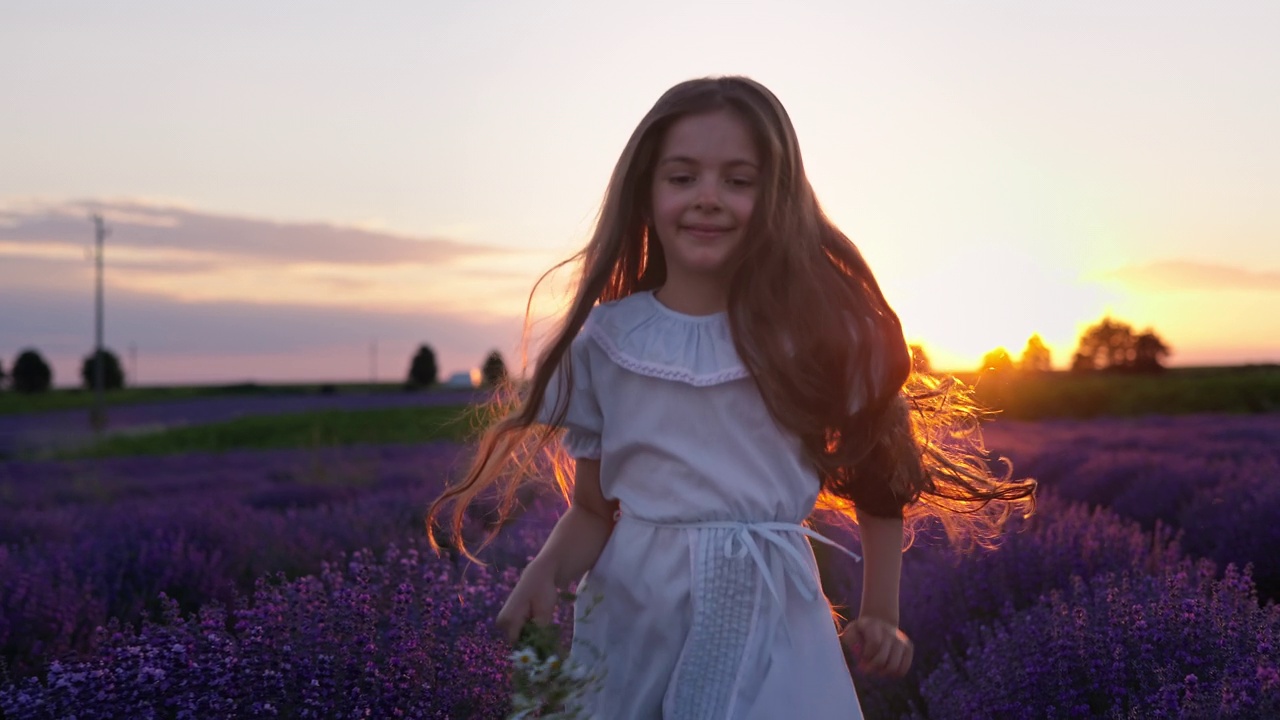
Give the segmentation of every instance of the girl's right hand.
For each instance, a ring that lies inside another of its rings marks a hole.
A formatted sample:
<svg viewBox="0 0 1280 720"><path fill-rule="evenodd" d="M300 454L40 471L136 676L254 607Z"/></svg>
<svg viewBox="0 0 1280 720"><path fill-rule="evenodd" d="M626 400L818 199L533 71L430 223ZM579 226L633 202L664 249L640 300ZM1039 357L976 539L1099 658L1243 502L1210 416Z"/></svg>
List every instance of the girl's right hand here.
<svg viewBox="0 0 1280 720"><path fill-rule="evenodd" d="M553 615L559 596L553 573L535 561L526 567L498 615L496 622L497 626L510 643L514 644L526 622L530 620L540 624L549 625L553 620Z"/></svg>

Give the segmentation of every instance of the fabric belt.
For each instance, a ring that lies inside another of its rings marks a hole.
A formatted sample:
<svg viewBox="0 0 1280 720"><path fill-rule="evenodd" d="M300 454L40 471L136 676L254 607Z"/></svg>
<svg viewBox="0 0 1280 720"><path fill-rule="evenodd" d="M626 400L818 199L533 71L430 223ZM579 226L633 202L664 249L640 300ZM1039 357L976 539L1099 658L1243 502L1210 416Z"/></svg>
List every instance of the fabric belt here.
<svg viewBox="0 0 1280 720"><path fill-rule="evenodd" d="M779 603L785 602L779 585L788 577L805 600L813 601L822 590L805 557L786 538L783 534L799 534L837 549L857 561L861 561L861 556L802 524L772 521L758 522L715 521L671 522L650 520L620 511L615 514L615 520L625 519L656 527L678 529L719 529L731 531L724 544L723 553L725 557L736 559L749 554L761 573L770 592ZM782 578L777 577L777 567L771 567L760 548L762 543L777 549L785 559Z"/></svg>

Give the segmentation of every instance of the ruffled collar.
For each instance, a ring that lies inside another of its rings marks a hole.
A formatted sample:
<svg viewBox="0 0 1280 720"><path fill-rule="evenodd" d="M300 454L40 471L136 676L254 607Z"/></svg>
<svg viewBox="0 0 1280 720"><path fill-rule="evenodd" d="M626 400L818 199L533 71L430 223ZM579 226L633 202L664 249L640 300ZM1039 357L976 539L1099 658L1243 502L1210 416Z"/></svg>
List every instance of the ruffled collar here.
<svg viewBox="0 0 1280 720"><path fill-rule="evenodd" d="M632 372L650 377L681 382L698 388L748 378L749 374L736 352L726 312L697 316L680 313L667 307L657 300L652 291L642 291L613 302L595 307L584 325L583 332L596 342L614 363Z"/></svg>

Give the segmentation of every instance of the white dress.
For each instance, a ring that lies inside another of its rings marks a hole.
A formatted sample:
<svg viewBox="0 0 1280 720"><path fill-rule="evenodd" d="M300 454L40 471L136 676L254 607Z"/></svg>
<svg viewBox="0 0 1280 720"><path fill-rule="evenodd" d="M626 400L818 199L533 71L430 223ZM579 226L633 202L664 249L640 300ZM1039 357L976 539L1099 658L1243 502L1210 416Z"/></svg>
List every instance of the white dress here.
<svg viewBox="0 0 1280 720"><path fill-rule="evenodd" d="M620 502L620 517L598 561L579 586L572 656L604 676L588 705L591 717L619 720L664 718L680 720L804 718L808 720L846 720L862 716L807 536L822 538L801 525L811 512L821 485L814 470L803 458L798 439L776 426L734 348L726 315L689 316L664 307L651 292L642 292L594 308L571 348L572 384L564 419L566 448L573 457L600 459L603 496ZM541 417L548 421L566 383L561 373L554 374Z"/></svg>

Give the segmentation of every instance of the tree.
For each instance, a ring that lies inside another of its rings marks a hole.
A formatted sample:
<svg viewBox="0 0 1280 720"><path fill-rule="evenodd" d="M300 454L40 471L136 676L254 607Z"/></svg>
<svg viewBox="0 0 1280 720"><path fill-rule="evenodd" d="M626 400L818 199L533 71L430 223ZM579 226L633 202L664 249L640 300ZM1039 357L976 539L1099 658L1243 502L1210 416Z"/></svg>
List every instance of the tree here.
<svg viewBox="0 0 1280 720"><path fill-rule="evenodd" d="M1081 337L1077 354L1089 361L1088 366L1098 370L1129 368L1133 360L1134 335L1130 325L1112 319L1108 316L1095 325L1087 328ZM1082 369L1085 364L1082 359L1081 363Z"/></svg>
<svg viewBox="0 0 1280 720"><path fill-rule="evenodd" d="M979 372L986 372L1003 373L1011 371L1015 368L1012 358L1004 348L997 348L984 356Z"/></svg>
<svg viewBox="0 0 1280 720"><path fill-rule="evenodd" d="M487 356L482 366L482 379L484 384L488 386L493 386L499 384L506 378L507 374L505 363L500 353L496 349Z"/></svg>
<svg viewBox="0 0 1280 720"><path fill-rule="evenodd" d="M91 390L95 389L97 362L103 361L103 376L104 390L112 390L124 388L125 382L124 373L119 359L114 352L108 349L104 349L99 352L92 353L84 358L81 369L81 376L85 388Z"/></svg>
<svg viewBox="0 0 1280 720"><path fill-rule="evenodd" d="M1019 368L1024 371L1039 372L1045 372L1051 370L1051 352L1038 334L1033 334L1029 339L1020 359Z"/></svg>
<svg viewBox="0 0 1280 720"><path fill-rule="evenodd" d="M434 385L438 382L438 368L434 351L430 346L423 344L418 349L411 362L408 379L408 385L418 387L428 387Z"/></svg>
<svg viewBox="0 0 1280 720"><path fill-rule="evenodd" d="M931 364L922 345L918 344L914 344L909 346L912 364L912 371L916 373L927 374L931 372Z"/></svg>
<svg viewBox="0 0 1280 720"><path fill-rule="evenodd" d="M1169 353L1169 349L1150 328L1141 335L1136 335L1128 324L1105 317L1101 322L1086 329L1080 339L1079 347L1072 365L1073 370L1101 370L1150 372L1162 369L1162 362Z"/></svg>
<svg viewBox="0 0 1280 720"><path fill-rule="evenodd" d="M1163 370L1163 362L1170 353L1170 349L1156 336L1152 330L1148 330L1135 338L1135 356L1133 369L1138 372L1158 372Z"/></svg>
<svg viewBox="0 0 1280 720"><path fill-rule="evenodd" d="M4 370L3 363L4 362L0 361L0 389L4 388L7 376Z"/></svg>
<svg viewBox="0 0 1280 720"><path fill-rule="evenodd" d="M13 366L11 373L11 386L14 391L27 394L45 392L51 388L53 376L51 368L36 349L26 349L19 354Z"/></svg>

